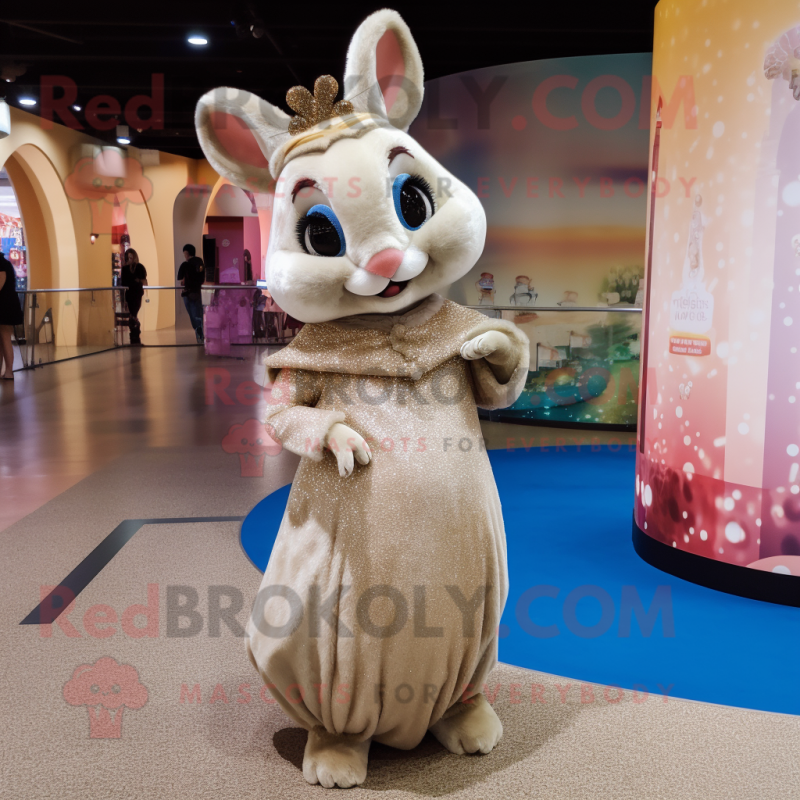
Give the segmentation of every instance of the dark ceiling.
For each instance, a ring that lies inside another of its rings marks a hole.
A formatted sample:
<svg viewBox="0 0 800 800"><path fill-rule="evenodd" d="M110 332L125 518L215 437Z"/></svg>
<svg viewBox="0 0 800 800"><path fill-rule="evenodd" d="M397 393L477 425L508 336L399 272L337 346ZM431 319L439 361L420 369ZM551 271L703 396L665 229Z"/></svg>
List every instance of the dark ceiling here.
<svg viewBox="0 0 800 800"><path fill-rule="evenodd" d="M286 91L297 83L310 87L319 75L329 73L341 80L348 42L359 22L382 3L240 2L204 5L177 0L141 0L133 3L33 2L14 5L14 17L4 17L0 25L0 69L2 76L0 91L13 106L25 95L42 100L42 76L63 76L74 83L81 111L74 114L79 125L102 140L115 141L116 131L96 131L86 126L86 104L97 95L111 95L123 109L131 97L151 94L151 75L164 75L164 128L131 132L134 145L198 158L202 156L194 131L193 114L197 98L206 91L222 84L247 89L284 108ZM428 79L502 63L570 56L652 51L654 0L625 3L555 2L543 11L543 3L494 1L479 5L397 2L396 7L409 25L419 47ZM210 42L203 48L186 43L191 33L203 34ZM42 104L26 109L41 115ZM55 88L54 97L61 98L63 90ZM69 83L60 78L52 83Z"/></svg>

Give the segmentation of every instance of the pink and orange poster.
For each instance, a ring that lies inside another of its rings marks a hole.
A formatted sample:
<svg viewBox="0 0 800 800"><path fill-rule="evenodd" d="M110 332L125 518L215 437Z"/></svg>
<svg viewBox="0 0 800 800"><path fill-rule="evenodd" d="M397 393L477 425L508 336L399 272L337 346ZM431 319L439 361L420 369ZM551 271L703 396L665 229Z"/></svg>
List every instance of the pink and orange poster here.
<svg viewBox="0 0 800 800"><path fill-rule="evenodd" d="M684 86L683 107L668 92L652 93L650 145L653 193L649 196L648 295L642 346L641 403L635 515L638 527L649 536L672 547L718 561L785 574L800 575L800 273L800 9L796 2L753 3L746 0L662 0L657 7L653 64L654 87ZM684 176L690 191L659 195L655 189ZM674 123L688 109L688 125Z"/></svg>

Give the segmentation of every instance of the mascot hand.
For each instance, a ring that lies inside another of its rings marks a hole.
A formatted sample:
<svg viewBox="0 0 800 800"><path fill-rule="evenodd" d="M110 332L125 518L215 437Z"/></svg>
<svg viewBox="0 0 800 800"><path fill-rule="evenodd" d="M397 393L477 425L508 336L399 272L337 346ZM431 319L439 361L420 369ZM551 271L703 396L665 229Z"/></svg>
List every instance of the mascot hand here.
<svg viewBox="0 0 800 800"><path fill-rule="evenodd" d="M359 464L365 465L369 464L372 456L371 451L366 441L353 429L341 423L335 423L329 431L325 439L325 446L335 454L340 476L345 477L350 476L354 468L354 455Z"/></svg>
<svg viewBox="0 0 800 800"><path fill-rule="evenodd" d="M464 343L461 347L460 352L462 357L467 360L476 360L484 357L489 363L499 365L506 364L512 356L513 346L511 341L507 335L499 331L488 331Z"/></svg>

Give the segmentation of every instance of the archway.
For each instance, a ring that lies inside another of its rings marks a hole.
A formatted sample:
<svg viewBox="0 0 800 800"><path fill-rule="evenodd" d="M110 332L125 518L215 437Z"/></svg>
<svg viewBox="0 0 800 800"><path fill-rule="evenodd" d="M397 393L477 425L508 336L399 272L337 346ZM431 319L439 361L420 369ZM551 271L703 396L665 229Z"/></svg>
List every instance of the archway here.
<svg viewBox="0 0 800 800"><path fill-rule="evenodd" d="M214 186L206 184L189 184L177 194L173 206L173 239L174 261L177 265L183 262L183 249L186 244L193 244L198 255L203 256L203 231L206 212L210 199L222 180L220 177ZM175 291L175 320L176 340L188 342L194 341L195 335L190 323L180 291Z"/></svg>
<svg viewBox="0 0 800 800"><path fill-rule="evenodd" d="M23 223L14 187L5 168L0 168L0 240L1 244L0 248L5 256L14 266L17 288L20 292L27 288L27 276L28 270L26 240Z"/></svg>
<svg viewBox="0 0 800 800"><path fill-rule="evenodd" d="M245 191L224 179L218 182L210 198L204 220L204 252L209 250L208 245L209 240L214 242L216 274L219 283L242 283L251 282L262 277L260 268L262 247L259 214L254 193ZM245 269L243 255L246 250L251 255L252 267L248 273Z"/></svg>
<svg viewBox="0 0 800 800"><path fill-rule="evenodd" d="M220 235L220 239L226 238L231 240L231 250L238 246L242 252L237 252L230 260L237 258L237 266L243 264L242 251L246 249L250 252L252 263L252 280L262 279L264 275L264 263L270 230L273 193L247 193L219 176L213 184L208 183L189 184L177 194L173 207L173 240L175 263L183 262L183 246L188 243L194 246L198 255L206 258L209 276L213 276L216 263L216 251L213 261L208 259L208 248L203 245L209 238L209 219L212 226L223 224L225 220L238 220L241 227L241 242L234 244L232 238ZM176 293L175 320L176 338L189 342L189 336L193 335L180 293ZM245 281L247 277L243 268L236 283Z"/></svg>
<svg viewBox="0 0 800 800"><path fill-rule="evenodd" d="M11 154L4 165L14 186L21 214L25 221L29 263L29 289L72 288L79 286L79 262L72 215L62 182L54 166L43 152L33 144L24 144ZM63 313L67 305L73 305L69 295L63 294L55 301L56 295L50 296L53 313L54 342L60 345L71 346L78 344L78 319L77 306L70 313Z"/></svg>

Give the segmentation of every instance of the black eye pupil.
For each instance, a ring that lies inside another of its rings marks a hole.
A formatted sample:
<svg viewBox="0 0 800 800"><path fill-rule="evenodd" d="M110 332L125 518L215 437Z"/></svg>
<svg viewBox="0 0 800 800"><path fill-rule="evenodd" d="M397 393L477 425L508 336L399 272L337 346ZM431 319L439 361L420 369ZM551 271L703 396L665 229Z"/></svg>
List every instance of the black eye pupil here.
<svg viewBox="0 0 800 800"><path fill-rule="evenodd" d="M315 253L322 256L335 257L341 252L341 241L338 232L330 220L323 216L317 214L310 216L306 231L306 245Z"/></svg>
<svg viewBox="0 0 800 800"><path fill-rule="evenodd" d="M413 228L419 227L427 220L428 212L424 196L419 188L407 182L402 187L400 198L400 204L403 217L408 225Z"/></svg>

